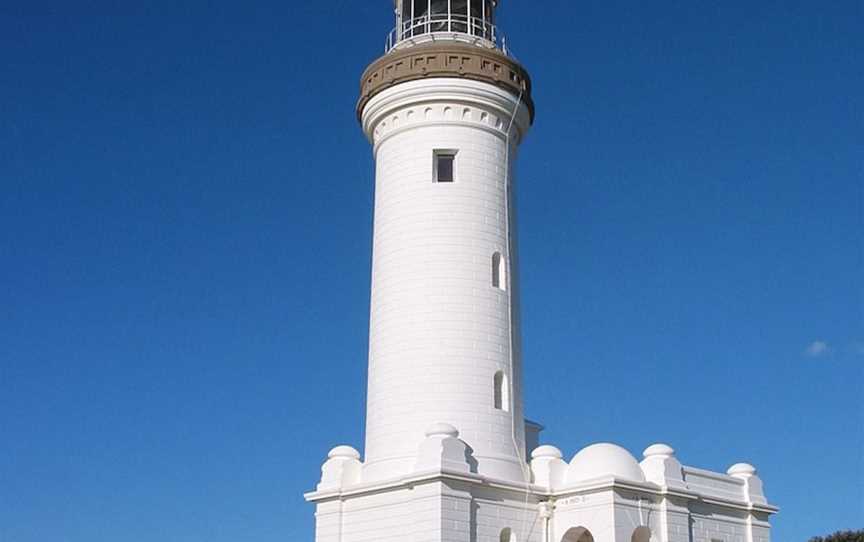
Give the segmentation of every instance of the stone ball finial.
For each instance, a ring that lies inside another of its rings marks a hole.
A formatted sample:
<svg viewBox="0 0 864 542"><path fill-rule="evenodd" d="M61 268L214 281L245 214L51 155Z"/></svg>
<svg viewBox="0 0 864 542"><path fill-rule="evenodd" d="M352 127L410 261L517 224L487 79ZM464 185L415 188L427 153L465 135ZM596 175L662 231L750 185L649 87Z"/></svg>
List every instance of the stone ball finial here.
<svg viewBox="0 0 864 542"><path fill-rule="evenodd" d="M549 445L543 445L534 449L531 454L532 459L544 458L548 458L561 459L563 456L562 452L557 448L553 446Z"/></svg>
<svg viewBox="0 0 864 542"><path fill-rule="evenodd" d="M683 474L683 468L681 464L675 456L675 450L669 445L662 443L656 443L643 450L644 460L639 464L645 474L646 480L661 486L682 489L686 489L686 484Z"/></svg>
<svg viewBox="0 0 864 542"><path fill-rule="evenodd" d="M426 437L441 436L457 438L459 434L457 428L452 425L445 423L440 422L430 425L425 432Z"/></svg>
<svg viewBox="0 0 864 542"><path fill-rule="evenodd" d="M476 466L476 461L471 457L470 450L466 443L458 439L459 431L452 425L441 422L428 426L425 432L426 438L419 446L415 468L417 472L432 471L441 472L445 471L462 472L472 472L472 460Z"/></svg>
<svg viewBox="0 0 864 542"><path fill-rule="evenodd" d="M360 460L360 454L357 450L350 446L342 445L333 448L328 454L328 459L341 458L353 459Z"/></svg>
<svg viewBox="0 0 864 542"><path fill-rule="evenodd" d="M727 470L727 474L744 482L744 489L747 500L752 503L762 504L766 504L767 500L764 495L763 482L757 474L757 470L753 465L746 463L738 463L733 465Z"/></svg>
<svg viewBox="0 0 864 542"><path fill-rule="evenodd" d="M757 474L757 470L753 465L746 463L738 463L733 465L727 470L727 474L731 476L740 477L748 477L753 476Z"/></svg>
<svg viewBox="0 0 864 542"><path fill-rule="evenodd" d="M358 451L352 447L343 445L333 448L328 454L328 458L321 467L322 476L318 485L318 490L332 490L350 486L359 483L362 465L360 459L360 455Z"/></svg>
<svg viewBox="0 0 864 542"><path fill-rule="evenodd" d="M658 443L650 446L644 450L643 455L646 458L658 456L659 457L674 457L676 451L671 447L662 443Z"/></svg>

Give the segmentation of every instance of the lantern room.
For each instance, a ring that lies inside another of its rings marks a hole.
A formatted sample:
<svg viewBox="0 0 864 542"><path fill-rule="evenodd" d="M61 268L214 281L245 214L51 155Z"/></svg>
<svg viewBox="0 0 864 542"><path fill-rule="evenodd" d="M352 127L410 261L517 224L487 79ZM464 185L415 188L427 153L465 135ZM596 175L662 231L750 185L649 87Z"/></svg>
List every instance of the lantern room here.
<svg viewBox="0 0 864 542"><path fill-rule="evenodd" d="M474 42L478 45L503 49L503 41L499 36L494 24L495 12L500 0L395 0L395 8L397 23L395 30L388 36L387 51L405 42L410 43L432 39L455 39Z"/></svg>

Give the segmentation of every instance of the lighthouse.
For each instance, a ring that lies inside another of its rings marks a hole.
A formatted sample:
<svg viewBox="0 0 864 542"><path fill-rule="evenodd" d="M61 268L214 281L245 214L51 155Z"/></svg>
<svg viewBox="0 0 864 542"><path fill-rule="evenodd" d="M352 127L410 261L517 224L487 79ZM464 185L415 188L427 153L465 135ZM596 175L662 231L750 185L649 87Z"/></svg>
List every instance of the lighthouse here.
<svg viewBox="0 0 864 542"><path fill-rule="evenodd" d="M416 452L426 430L438 423L452 426L471 447L478 474L525 482L525 432L522 414L515 232L513 208L513 167L519 143L529 130L533 113L528 73L503 50L503 39L493 23L497 1L425 1L396 3L397 29L389 38L387 53L368 67L363 76L357 113L374 153L376 167L366 437L364 475L374 480L413 472Z"/></svg>
<svg viewBox="0 0 864 542"><path fill-rule="evenodd" d="M375 164L373 245L365 441L362 455L354 446L338 446L329 451L316 489L305 497L316 505L316 542L623 542L768 541L768 516L777 510L766 502L756 468L742 462L723 475L680 465L672 448L662 443L647 447L641 463L622 447L606 443L587 446L568 463L554 446L538 446L541 426L525 419L523 408L519 289L514 194L516 157L535 117L530 75L511 53L495 20L501 0L396 0L394 30L387 36L384 54L368 66L361 77L356 116L371 147Z"/></svg>

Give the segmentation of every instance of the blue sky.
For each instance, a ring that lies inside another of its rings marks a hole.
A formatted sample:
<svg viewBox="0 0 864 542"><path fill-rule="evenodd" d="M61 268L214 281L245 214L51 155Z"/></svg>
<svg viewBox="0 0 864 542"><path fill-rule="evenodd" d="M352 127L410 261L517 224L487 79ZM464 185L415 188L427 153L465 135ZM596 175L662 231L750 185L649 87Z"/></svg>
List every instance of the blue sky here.
<svg viewBox="0 0 864 542"><path fill-rule="evenodd" d="M353 114L359 74L381 51L391 20L389 2L191 1L136 3L93 1L0 4L0 522L0 540L12 542L275 541L313 539L313 509L300 494L313 488L327 450L337 444L362 445L371 231L373 160ZM547 427L543 438L571 455L593 441L616 441L636 454L656 440L672 444L685 464L721 470L740 460L756 464L780 513L774 521L776 542L792 542L841 528L864 527L864 341L862 269L864 119L863 4L857 1L663 2L507 0L499 20L513 49L534 76L538 119L522 149L518 170L527 412Z"/></svg>

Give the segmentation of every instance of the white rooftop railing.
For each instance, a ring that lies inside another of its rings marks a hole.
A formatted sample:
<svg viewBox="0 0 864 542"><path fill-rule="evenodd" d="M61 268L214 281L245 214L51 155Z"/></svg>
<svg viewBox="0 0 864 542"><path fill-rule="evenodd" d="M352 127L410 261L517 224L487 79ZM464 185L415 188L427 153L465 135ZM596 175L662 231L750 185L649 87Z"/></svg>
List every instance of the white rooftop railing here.
<svg viewBox="0 0 864 542"><path fill-rule="evenodd" d="M409 44L423 41L422 38L469 39L480 45L498 49L508 56L512 56L508 50L506 40L494 25L482 18L462 15L445 13L405 20L388 34L385 46L385 54L403 43Z"/></svg>

